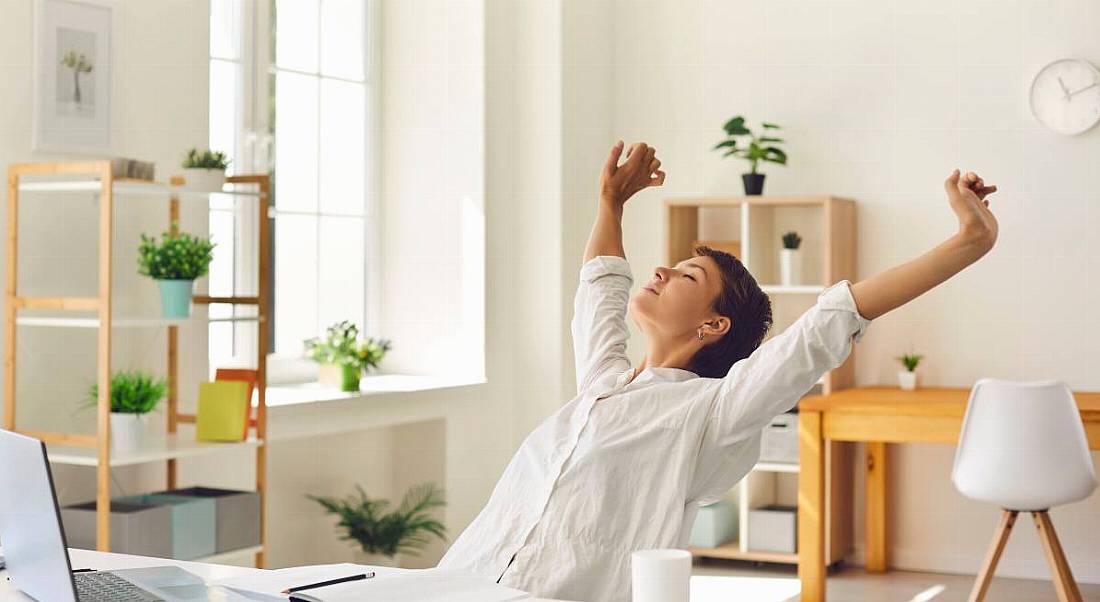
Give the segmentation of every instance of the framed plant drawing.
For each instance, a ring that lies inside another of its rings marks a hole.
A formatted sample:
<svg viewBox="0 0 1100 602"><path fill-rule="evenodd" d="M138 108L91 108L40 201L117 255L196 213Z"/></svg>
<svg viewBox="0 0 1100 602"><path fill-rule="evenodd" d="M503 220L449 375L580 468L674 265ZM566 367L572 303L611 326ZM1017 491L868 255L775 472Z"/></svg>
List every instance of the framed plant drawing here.
<svg viewBox="0 0 1100 602"><path fill-rule="evenodd" d="M34 57L33 150L93 154L110 154L112 150L111 127L115 6L111 0L35 0Z"/></svg>

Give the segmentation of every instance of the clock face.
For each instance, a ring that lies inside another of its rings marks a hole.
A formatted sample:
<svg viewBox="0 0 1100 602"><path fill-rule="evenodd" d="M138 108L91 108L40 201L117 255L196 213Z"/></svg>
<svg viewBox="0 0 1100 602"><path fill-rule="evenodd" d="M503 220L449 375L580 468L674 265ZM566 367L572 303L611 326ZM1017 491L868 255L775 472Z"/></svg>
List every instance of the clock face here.
<svg viewBox="0 0 1100 602"><path fill-rule="evenodd" d="M1100 122L1100 71L1087 61L1075 59L1062 59L1049 64L1042 69L1033 80L1030 93L1031 110L1036 119L1046 127L1058 133L1072 135L1084 132Z"/></svg>

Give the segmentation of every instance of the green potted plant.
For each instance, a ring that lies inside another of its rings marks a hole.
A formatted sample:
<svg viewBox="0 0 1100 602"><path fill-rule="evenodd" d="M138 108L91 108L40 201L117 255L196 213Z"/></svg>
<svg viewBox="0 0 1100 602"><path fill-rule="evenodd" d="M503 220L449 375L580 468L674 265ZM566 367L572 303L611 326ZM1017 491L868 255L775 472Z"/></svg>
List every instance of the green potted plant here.
<svg viewBox="0 0 1100 602"><path fill-rule="evenodd" d="M747 160L750 165L750 172L742 175L743 184L746 195L762 195L765 175L757 172L760 161L787 165L787 154L776 145L783 143L783 139L773 136L772 132L781 128L777 124L765 122L761 124L764 133L759 136L746 126L744 116L736 116L729 120L723 127L727 137L715 146L713 150L724 150L723 157L735 156Z"/></svg>
<svg viewBox="0 0 1100 602"><path fill-rule="evenodd" d="M780 268L781 284L785 286L790 286L800 284L801 278L802 258L800 248L802 239L796 231L789 231L782 236L782 248L780 251Z"/></svg>
<svg viewBox="0 0 1100 602"><path fill-rule="evenodd" d="M132 451L142 448L147 427L147 414L154 410L167 393L167 384L165 380L156 378L141 371L117 371L111 375L110 394L111 411L110 416L110 438L111 446L114 451ZM98 384L93 384L89 387L87 407L96 407L98 403Z"/></svg>
<svg viewBox="0 0 1100 602"><path fill-rule="evenodd" d="M320 365L319 380L326 384L338 384L343 392L359 392L360 378L363 372L377 367L391 347L390 341L383 339L368 338L361 342L358 341L359 331L357 326L348 320L328 326L324 337L315 337L304 341L306 354Z"/></svg>
<svg viewBox="0 0 1100 602"><path fill-rule="evenodd" d="M164 233L161 240L143 233L139 247L139 273L156 280L160 289L163 315L169 318L185 318L189 316L194 280L206 274L213 257L213 249L215 245L212 241L187 233L178 232L173 230Z"/></svg>
<svg viewBox="0 0 1100 602"><path fill-rule="evenodd" d="M904 369L898 372L899 385L902 390L911 391L916 389L918 382L918 376L915 371L923 357L922 355L904 354L895 358L903 365Z"/></svg>
<svg viewBox="0 0 1100 602"><path fill-rule="evenodd" d="M230 161L223 152L191 148L186 154L182 162L184 170L184 177L187 187L193 189L205 192L221 192L226 178L225 171Z"/></svg>
<svg viewBox="0 0 1100 602"><path fill-rule="evenodd" d="M445 526L429 511L445 506L442 490L434 483L425 483L409 489L396 509L388 511L390 504L387 500L369 498L361 486L356 486L356 491L345 497L306 496L322 506L326 513L340 517L336 527L341 533L341 539L355 542L358 546L356 562L360 564L380 566L394 566L399 562L395 557L399 554L414 553L424 547L432 536L445 540Z"/></svg>

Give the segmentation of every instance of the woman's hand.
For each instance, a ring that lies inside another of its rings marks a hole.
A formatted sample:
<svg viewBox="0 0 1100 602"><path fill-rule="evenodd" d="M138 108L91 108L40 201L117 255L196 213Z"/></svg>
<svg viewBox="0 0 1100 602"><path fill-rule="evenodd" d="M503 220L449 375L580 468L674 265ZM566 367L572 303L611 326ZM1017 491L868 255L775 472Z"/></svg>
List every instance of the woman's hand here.
<svg viewBox="0 0 1100 602"><path fill-rule="evenodd" d="M616 208L620 208L635 194L641 190L653 186L661 186L665 179L665 173L659 169L662 162L655 157L656 149L640 142L633 144L627 152L627 160L623 165L618 164L624 148L624 143L620 140L612 148L604 165L600 182L600 201L611 205Z"/></svg>
<svg viewBox="0 0 1100 602"><path fill-rule="evenodd" d="M959 220L959 232L934 248L911 260L851 285L851 293L860 314L869 319L874 319L909 302L945 281L975 262L991 250L998 235L998 222L989 207L988 195L996 191L996 186L987 186L977 174L968 171L963 177L956 168L944 183L949 203Z"/></svg>
<svg viewBox="0 0 1100 602"><path fill-rule="evenodd" d="M998 224L996 218L989 208L989 201L986 197L998 189L995 185L986 186L982 178L973 172L968 172L962 176L957 168L949 176L944 184L949 203L959 220L959 237L975 246L980 256L991 250L998 236Z"/></svg>

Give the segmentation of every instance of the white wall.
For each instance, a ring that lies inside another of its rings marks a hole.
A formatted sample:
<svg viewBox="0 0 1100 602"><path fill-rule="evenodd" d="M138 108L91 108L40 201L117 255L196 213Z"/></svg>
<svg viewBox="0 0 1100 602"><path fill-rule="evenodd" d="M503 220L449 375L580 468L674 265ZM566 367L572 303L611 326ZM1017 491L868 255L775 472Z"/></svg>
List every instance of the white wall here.
<svg viewBox="0 0 1100 602"><path fill-rule="evenodd" d="M613 131L628 141L645 140L656 146L669 174L665 190L634 202L627 213L627 246L636 274L662 261L660 197L691 194L739 194L742 166L708 150L721 138L723 121L738 113L784 125L791 166L768 168L767 193L830 193L858 201L858 270L862 277L917 255L952 233L953 218L944 201L941 182L953 166L976 170L1001 187L991 203L1002 224L999 245L979 264L914 303L876 321L859 347L858 384L895 384L895 355L911 350L927 355L921 374L929 385L968 386L977 378L991 376L1020 379L1059 378L1080 390L1100 389L1094 358L1100 350L1100 323L1092 311L1100 300L1098 225L1100 130L1070 139L1046 132L1031 118L1025 99L1030 79L1042 65L1056 58L1075 55L1100 64L1100 5L1084 0L1060 2L898 1L609 0L615 15ZM997 509L964 500L948 481L953 449L945 446L899 446L892 451L891 551L896 566L972 573L979 565L997 519ZM1077 577L1100 583L1100 552L1093 534L1100 531L1100 494L1052 513ZM1049 574L1032 529L1021 528L1013 536L998 574L1046 578Z"/></svg>

